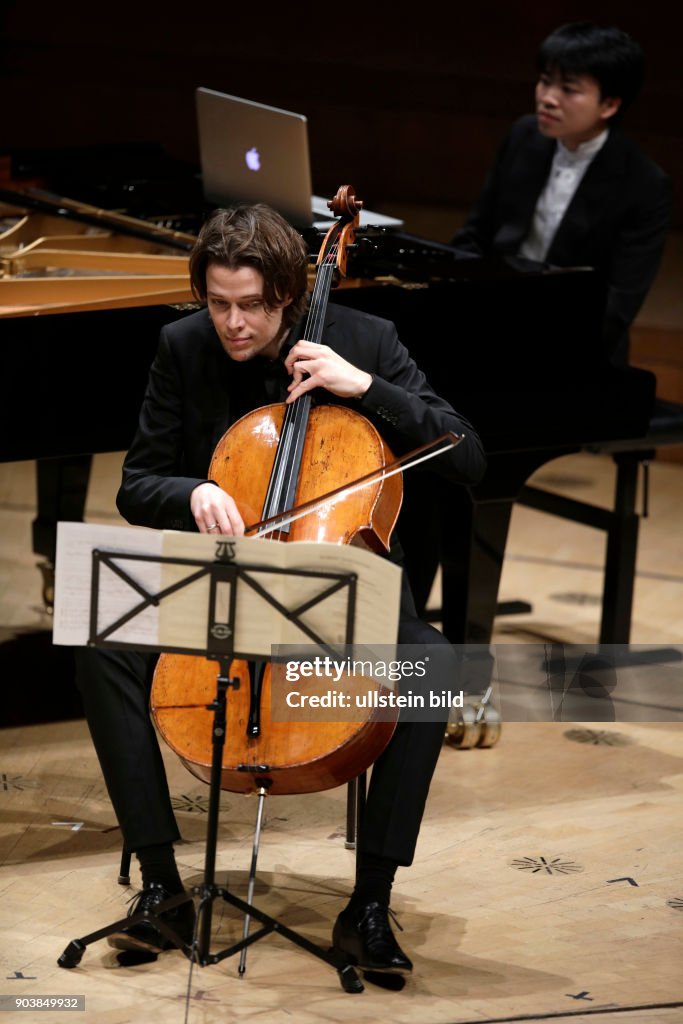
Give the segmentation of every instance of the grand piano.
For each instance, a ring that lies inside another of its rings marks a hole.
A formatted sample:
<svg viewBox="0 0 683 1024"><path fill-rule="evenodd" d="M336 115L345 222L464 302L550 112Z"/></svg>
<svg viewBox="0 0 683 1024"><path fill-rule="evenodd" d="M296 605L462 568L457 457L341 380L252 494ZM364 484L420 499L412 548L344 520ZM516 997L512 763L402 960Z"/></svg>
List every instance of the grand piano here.
<svg viewBox="0 0 683 1024"><path fill-rule="evenodd" d="M566 454L615 442L627 447L646 436L655 394L654 375L640 369L610 367L601 348L600 330L605 294L591 269L557 270L513 260L488 261L460 258L451 248L405 233L370 229L360 234L345 286L336 290L332 299L394 320L402 339L438 390L477 427L488 454L489 467L481 485L467 490L449 485L430 469L406 474L404 507L398 527L418 605L424 609L437 564L442 568L442 606L437 613L445 633L455 643L486 643L491 637L511 509L532 473L546 462ZM142 287L131 297L98 298L75 308L51 300L49 310L3 302L0 279L0 323L4 332L1 452L3 460L45 459L128 448L161 326L193 309L178 280L164 293ZM186 251L206 212L192 177L190 188L184 178L135 188L123 181L96 194L101 206L92 206L93 173L79 180L64 172L52 176L43 169L39 188L13 185L0 193L4 206L52 215L62 222L119 229L127 243ZM623 607L614 623L602 626L602 642L628 641ZM313 231L307 239L312 255L318 252L319 238Z"/></svg>

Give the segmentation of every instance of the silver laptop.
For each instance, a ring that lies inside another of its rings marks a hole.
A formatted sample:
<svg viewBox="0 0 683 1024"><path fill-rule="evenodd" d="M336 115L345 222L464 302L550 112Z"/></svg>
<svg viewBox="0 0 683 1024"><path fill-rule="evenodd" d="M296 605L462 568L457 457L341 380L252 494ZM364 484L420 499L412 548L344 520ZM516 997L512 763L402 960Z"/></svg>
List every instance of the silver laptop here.
<svg viewBox="0 0 683 1024"><path fill-rule="evenodd" d="M223 206L241 202L264 202L276 209L298 229L331 222L332 217L325 198L313 195L306 116L202 87L196 88L196 101L199 149L204 195L208 202ZM396 228L402 226L402 220L362 210L360 223Z"/></svg>

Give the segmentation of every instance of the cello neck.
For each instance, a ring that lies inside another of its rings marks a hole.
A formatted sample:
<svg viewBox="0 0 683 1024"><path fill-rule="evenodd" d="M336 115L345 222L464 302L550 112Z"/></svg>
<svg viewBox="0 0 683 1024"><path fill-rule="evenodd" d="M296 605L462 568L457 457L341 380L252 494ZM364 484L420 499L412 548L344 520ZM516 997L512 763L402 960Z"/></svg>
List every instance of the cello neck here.
<svg viewBox="0 0 683 1024"><path fill-rule="evenodd" d="M355 199L355 193L351 186L342 186L329 206L342 218L331 226L325 237L318 257L316 277L303 334L305 340L321 344L330 291L336 271L346 272L346 248L354 239L353 229L357 224L362 203ZM312 401L310 394L306 393L286 407L280 438L263 510L263 519L280 515L294 506L303 449Z"/></svg>
<svg viewBox="0 0 683 1024"><path fill-rule="evenodd" d="M263 510L263 518L280 515L294 505L304 443L312 401L310 393L305 393L286 407L280 438ZM325 262L319 266L302 337L317 344L321 343L328 301L335 268L335 263ZM289 532L287 525L282 532Z"/></svg>

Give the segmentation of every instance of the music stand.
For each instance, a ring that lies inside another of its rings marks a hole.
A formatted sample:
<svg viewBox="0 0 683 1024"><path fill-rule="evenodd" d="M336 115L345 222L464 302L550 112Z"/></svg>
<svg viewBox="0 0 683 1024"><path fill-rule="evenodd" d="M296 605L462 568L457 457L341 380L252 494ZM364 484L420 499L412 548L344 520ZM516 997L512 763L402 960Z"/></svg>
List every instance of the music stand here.
<svg viewBox="0 0 683 1024"><path fill-rule="evenodd" d="M191 961L205 967L232 956L274 931L333 967L338 973L343 990L350 993L363 992L363 983L346 957L331 948L327 951L215 882L215 868L222 762L227 720L227 689L240 687L239 678L230 678L229 669L233 659L264 660L262 653L241 650L236 626L241 597L245 591L255 592L313 642L334 655L335 648L303 620L303 614L338 591L345 593L344 645L353 644L357 583L357 572L336 572L273 567L234 561L234 543L222 539L216 544L216 561L93 549L92 558L89 646L199 654L218 662L215 698L206 709L213 712L212 753L204 876L202 884L159 903L153 910L143 910L69 943L57 962L63 969L79 965L87 945L146 920L154 920L154 927ZM124 626L151 606L159 606L165 598L205 577L209 579L206 639L203 649L124 642L110 639ZM239 941L214 954L210 952L212 904L218 897L261 923L261 928ZM264 573L320 580L321 592L290 609L266 591L255 575ZM137 595L137 603L104 627L100 625L101 566L106 566ZM121 564L130 561L186 566L190 574L156 591L134 578ZM194 894L199 897L194 942L184 943L172 926L160 915L192 899ZM218 588L229 585L230 601L218 600ZM263 785L267 790L268 780L264 776ZM220 605L221 619L216 616Z"/></svg>

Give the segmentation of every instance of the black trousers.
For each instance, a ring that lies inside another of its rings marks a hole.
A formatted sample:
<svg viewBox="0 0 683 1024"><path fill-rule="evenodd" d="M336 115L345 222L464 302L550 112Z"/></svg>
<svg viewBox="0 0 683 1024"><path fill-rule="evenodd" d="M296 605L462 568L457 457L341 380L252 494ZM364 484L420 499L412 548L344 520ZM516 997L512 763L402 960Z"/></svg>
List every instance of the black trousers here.
<svg viewBox="0 0 683 1024"><path fill-rule="evenodd" d="M149 696L156 656L133 651L80 648L76 650L76 680L107 788L129 853L148 845L173 842L180 839L157 737L149 712ZM392 739L373 766L359 836L359 849L407 865L412 862L428 791L442 744L447 711L439 721L399 721ZM437 630L418 619L408 585L403 581L399 635L400 644L425 645L441 665L439 672L445 686L456 677L455 656L446 638Z"/></svg>
<svg viewBox="0 0 683 1024"><path fill-rule="evenodd" d="M82 522L92 462L92 454L56 458L38 459L36 464L37 515L32 524L32 540L33 552L54 563L55 559L57 524L59 520Z"/></svg>

